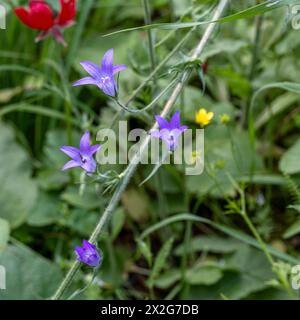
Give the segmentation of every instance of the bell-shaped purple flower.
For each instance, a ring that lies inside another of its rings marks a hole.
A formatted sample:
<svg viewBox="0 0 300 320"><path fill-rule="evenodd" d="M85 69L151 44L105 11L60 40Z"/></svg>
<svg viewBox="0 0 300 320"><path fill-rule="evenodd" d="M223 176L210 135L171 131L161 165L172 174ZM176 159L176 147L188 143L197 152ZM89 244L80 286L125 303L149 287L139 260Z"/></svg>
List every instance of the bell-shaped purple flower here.
<svg viewBox="0 0 300 320"><path fill-rule="evenodd" d="M75 252L77 255L77 260L87 265L95 268L100 266L102 259L102 257L100 253L97 249L96 245L91 244L88 240L83 240L82 247L77 246L76 248L75 246Z"/></svg>
<svg viewBox="0 0 300 320"><path fill-rule="evenodd" d="M117 84L114 78L114 75L127 68L125 65L113 65L113 61L114 51L113 49L109 49L103 56L101 66L89 61L84 61L80 63L84 69L88 72L90 76L79 80L72 84L74 86L89 85L95 85L99 87L104 93L110 96L115 97L118 91Z"/></svg>
<svg viewBox="0 0 300 320"><path fill-rule="evenodd" d="M70 146L63 146L59 149L72 159L65 164L62 169L63 171L72 168L76 167L80 167L86 171L86 172L91 173L96 171L96 162L92 156L98 151L101 146L100 144L95 145L91 147L90 140L90 132L85 132L80 141L80 149Z"/></svg>
<svg viewBox="0 0 300 320"><path fill-rule="evenodd" d="M189 128L186 126L181 126L180 123L180 112L176 111L169 122L165 119L162 117L158 115L154 116L160 128L160 130L158 130L150 132L150 135L163 140L166 144L168 148L170 151L174 151L176 148L178 144L178 139L181 134L186 130Z"/></svg>

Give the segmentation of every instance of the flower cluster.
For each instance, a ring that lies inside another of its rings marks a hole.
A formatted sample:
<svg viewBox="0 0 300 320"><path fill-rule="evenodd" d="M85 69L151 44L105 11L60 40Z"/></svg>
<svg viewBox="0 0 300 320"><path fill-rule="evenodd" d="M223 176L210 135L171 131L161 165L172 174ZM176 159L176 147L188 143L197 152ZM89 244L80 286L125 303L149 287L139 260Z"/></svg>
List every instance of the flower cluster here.
<svg viewBox="0 0 300 320"><path fill-rule="evenodd" d="M41 31L39 35L35 38L37 42L42 40L51 35L61 44L66 45L66 44L61 31L66 28L74 24L75 20L76 12L76 5L75 0L60 0L60 4L61 8L59 13L56 15L51 7L48 3L43 0L30 0L28 8L20 7L15 8L15 13L22 23L32 29Z"/></svg>

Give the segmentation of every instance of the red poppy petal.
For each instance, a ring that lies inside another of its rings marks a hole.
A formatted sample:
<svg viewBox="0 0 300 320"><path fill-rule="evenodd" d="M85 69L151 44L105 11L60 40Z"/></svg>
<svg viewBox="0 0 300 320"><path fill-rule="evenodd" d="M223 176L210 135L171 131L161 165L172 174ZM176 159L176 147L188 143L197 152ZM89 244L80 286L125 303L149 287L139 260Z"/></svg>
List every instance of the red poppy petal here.
<svg viewBox="0 0 300 320"><path fill-rule="evenodd" d="M51 8L48 4L43 2L43 0L31 0L29 3L29 10L25 9L26 8L19 7L15 9L15 13L22 23L33 29L41 30L44 31L48 30L53 27L54 23L53 12Z"/></svg>
<svg viewBox="0 0 300 320"><path fill-rule="evenodd" d="M76 13L76 1L74 0L60 0L61 8L61 10L58 16L56 23L63 27L64 27L72 23L75 17Z"/></svg>
<svg viewBox="0 0 300 320"><path fill-rule="evenodd" d="M29 14L30 20L33 26L32 28L40 30L49 30L54 24L53 12L50 6L42 1L31 1L29 5L30 9Z"/></svg>
<svg viewBox="0 0 300 320"><path fill-rule="evenodd" d="M29 27L31 27L31 25L29 19L29 14L27 10L25 8L21 7L16 7L14 11L17 16L20 20L20 21Z"/></svg>

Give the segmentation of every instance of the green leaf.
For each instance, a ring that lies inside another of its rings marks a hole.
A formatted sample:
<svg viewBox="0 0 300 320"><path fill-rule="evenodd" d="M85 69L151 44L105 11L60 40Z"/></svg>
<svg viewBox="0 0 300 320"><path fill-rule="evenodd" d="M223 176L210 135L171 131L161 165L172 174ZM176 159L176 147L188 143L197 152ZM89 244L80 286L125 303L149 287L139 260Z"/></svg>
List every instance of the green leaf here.
<svg viewBox="0 0 300 320"><path fill-rule="evenodd" d="M14 133L12 129L3 123L0 123L0 147L1 151L0 164L0 178L1 182L0 205L1 209L0 214L0 218L3 218L9 222L12 228L16 228L24 222L35 203L37 196L37 184L31 177L31 161L28 155L15 141Z"/></svg>
<svg viewBox="0 0 300 320"><path fill-rule="evenodd" d="M4 252L0 253L0 265L4 266L6 270L6 290L0 290L0 300L16 300L14 299L22 300L26 299L30 300L45 299L50 297L54 293L62 279L62 275L59 268L48 260L37 254L24 245L19 244L15 245L9 245Z"/></svg>
<svg viewBox="0 0 300 320"><path fill-rule="evenodd" d="M57 197L58 196L53 196L47 193L41 192L39 196L38 200L34 208L32 209L27 221L29 225L36 226L36 227L49 225L55 222L59 219L61 214L60 212L59 203L60 203Z"/></svg>
<svg viewBox="0 0 300 320"><path fill-rule="evenodd" d="M253 111L254 106L257 99L264 91L271 89L282 89L291 92L300 94L300 85L299 83L287 82L277 82L275 83L271 83L266 85L262 87L258 90L256 91L251 100L250 110Z"/></svg>
<svg viewBox="0 0 300 320"><path fill-rule="evenodd" d="M287 239L296 235L300 233L300 220L297 221L290 226L285 232L283 236L286 240Z"/></svg>
<svg viewBox="0 0 300 320"><path fill-rule="evenodd" d="M213 56L220 54L225 55L223 54L228 53L232 54L247 46L247 42L241 40L231 39L221 39L218 41L216 41L212 44L209 43L205 48L203 52L203 54L201 54L201 59L204 61Z"/></svg>
<svg viewBox="0 0 300 320"><path fill-rule="evenodd" d="M292 209L296 210L299 214L300 212L300 204L296 205L291 205L287 207Z"/></svg>
<svg viewBox="0 0 300 320"><path fill-rule="evenodd" d="M204 235L202 236L194 237L191 241L191 242L188 248L187 247L187 252L189 253L201 251L205 251L217 253L228 253L237 250L241 243L233 239L220 237L221 236L209 235ZM184 252L184 245L182 244L176 248L175 253L177 255L182 255Z"/></svg>
<svg viewBox="0 0 300 320"><path fill-rule="evenodd" d="M0 253L4 250L6 246L9 239L9 235L10 231L9 223L5 220L0 218Z"/></svg>
<svg viewBox="0 0 300 320"><path fill-rule="evenodd" d="M152 255L150 247L147 244L147 243L140 239L136 239L137 245L138 243L138 248L143 256L145 257L147 261L149 266L152 266Z"/></svg>
<svg viewBox="0 0 300 320"><path fill-rule="evenodd" d="M96 192L93 188L86 188L84 194L80 196L78 189L74 188L69 188L66 192L61 195L61 198L70 205L75 207L78 208L89 210L91 210L99 208L103 200Z"/></svg>
<svg viewBox="0 0 300 320"><path fill-rule="evenodd" d="M223 275L222 271L219 267L215 266L203 266L199 265L201 266L197 266L192 269L188 270L185 276L185 278L186 282L192 285L201 285L199 284L207 285L211 285L217 282L221 279Z"/></svg>
<svg viewBox="0 0 300 320"><path fill-rule="evenodd" d="M181 270L177 269L172 269L165 272L165 273L157 277L155 281L155 287L163 289L166 289L170 287L180 280L182 276L182 274Z"/></svg>
<svg viewBox="0 0 300 320"><path fill-rule="evenodd" d="M170 238L163 246L158 253L157 257L156 258L152 269L150 275L148 282L148 285L150 288L154 286L154 282L157 277L162 269L165 267L166 263L166 261L171 251L174 239L172 238Z"/></svg>
<svg viewBox="0 0 300 320"><path fill-rule="evenodd" d="M79 209L75 208L76 209L69 210L65 213L64 214L59 221L59 224L63 226L67 227L77 232L83 236L88 237L92 232L99 219L99 214L100 213L87 211L83 209Z"/></svg>
<svg viewBox="0 0 300 320"><path fill-rule="evenodd" d="M225 267L230 270L224 271L224 276L217 282L209 286L200 285L192 286L188 298L191 299L220 299L223 294L230 299L240 299L245 298L251 294L262 290L268 288L268 284L267 283L275 277L270 265L263 253L243 244L234 254L225 259Z"/></svg>
<svg viewBox="0 0 300 320"><path fill-rule="evenodd" d="M299 159L300 151L300 139L298 139L295 144L284 153L280 161L279 166L280 170L285 173L290 174L300 173L300 163Z"/></svg>
<svg viewBox="0 0 300 320"><path fill-rule="evenodd" d="M257 90L252 97L249 110L249 133L251 140L253 146L255 139L255 118L257 117L253 116L258 112L255 108L256 105L255 105L258 98L261 94L262 93L267 90L276 88L299 94L300 92L300 85L299 83L287 82L278 82L274 83L271 83L264 86ZM259 121L261 121L261 118L259 118Z"/></svg>
<svg viewBox="0 0 300 320"><path fill-rule="evenodd" d="M0 117L13 112L23 112L37 114L47 117L65 121L65 115L55 110L50 109L43 106L33 105L25 103L16 103L18 104L14 104L3 107L0 111ZM79 126L80 128L80 123L74 119L70 119L72 123Z"/></svg>

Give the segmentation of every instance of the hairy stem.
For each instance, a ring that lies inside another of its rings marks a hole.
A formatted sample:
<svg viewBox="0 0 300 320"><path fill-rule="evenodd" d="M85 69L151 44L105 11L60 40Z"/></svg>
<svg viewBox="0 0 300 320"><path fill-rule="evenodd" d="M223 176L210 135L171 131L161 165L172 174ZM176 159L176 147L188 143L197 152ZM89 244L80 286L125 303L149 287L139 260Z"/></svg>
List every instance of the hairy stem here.
<svg viewBox="0 0 300 320"><path fill-rule="evenodd" d="M102 231L106 223L108 222L120 199L122 194L126 188L137 168L142 156L150 141L150 136L147 136L144 141L139 151L134 156L127 168L122 180L115 191L108 205L95 228L89 240L91 243L95 243ZM160 115L164 117L169 113L181 92L192 71L188 68L183 74L180 80L175 87L170 97L166 103ZM80 262L76 261L72 266L57 291L52 298L53 300L57 300L61 298L65 291L72 282L80 267ZM200 55L204 47L208 41L216 25L214 22L208 26L199 43L193 53L191 58L194 59ZM228 3L230 0L221 0L216 9L213 20L219 19ZM156 123L152 126L151 131L158 129L158 124Z"/></svg>

